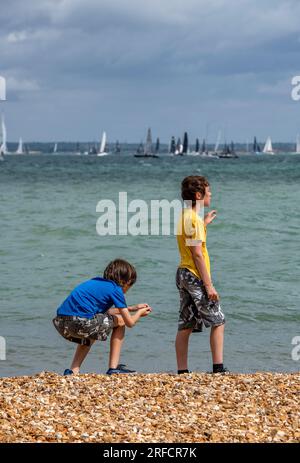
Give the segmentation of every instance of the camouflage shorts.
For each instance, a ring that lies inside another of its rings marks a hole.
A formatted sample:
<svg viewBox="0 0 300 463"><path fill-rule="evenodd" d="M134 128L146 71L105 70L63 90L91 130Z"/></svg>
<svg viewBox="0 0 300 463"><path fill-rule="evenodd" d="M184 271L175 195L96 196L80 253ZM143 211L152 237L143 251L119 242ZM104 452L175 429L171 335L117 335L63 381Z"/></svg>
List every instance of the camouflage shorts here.
<svg viewBox="0 0 300 463"><path fill-rule="evenodd" d="M225 324L225 317L221 309L219 301L209 300L203 282L199 278L187 269L183 268L178 268L176 276L176 283L180 296L180 308L178 326L178 330L188 329L192 328L194 333L203 331L203 324L206 327L217 326Z"/></svg>
<svg viewBox="0 0 300 463"><path fill-rule="evenodd" d="M53 323L58 332L66 339L72 342L84 345L90 345L92 340L97 340L106 341L114 326L114 320L113 316L107 313L101 313L96 315L91 319L74 316L58 316L53 319Z"/></svg>

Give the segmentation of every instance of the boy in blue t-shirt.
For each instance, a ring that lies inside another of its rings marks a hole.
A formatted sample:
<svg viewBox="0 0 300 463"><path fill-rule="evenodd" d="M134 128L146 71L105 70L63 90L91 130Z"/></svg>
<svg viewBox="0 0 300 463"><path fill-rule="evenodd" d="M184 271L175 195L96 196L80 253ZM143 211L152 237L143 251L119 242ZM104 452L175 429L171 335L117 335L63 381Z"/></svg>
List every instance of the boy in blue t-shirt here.
<svg viewBox="0 0 300 463"><path fill-rule="evenodd" d="M55 328L65 339L78 344L70 369L65 370L64 375L78 374L82 363L95 340L105 341L111 332L109 367L107 374L124 373L134 373L118 363L125 334L125 326L132 328L141 317L147 316L152 310L148 304L143 304L127 307L124 295L136 280L136 269L125 260L117 259L109 263L104 272L103 278L97 277L82 283L75 288L57 310L57 315L53 321ZM132 316L129 312L136 312Z"/></svg>

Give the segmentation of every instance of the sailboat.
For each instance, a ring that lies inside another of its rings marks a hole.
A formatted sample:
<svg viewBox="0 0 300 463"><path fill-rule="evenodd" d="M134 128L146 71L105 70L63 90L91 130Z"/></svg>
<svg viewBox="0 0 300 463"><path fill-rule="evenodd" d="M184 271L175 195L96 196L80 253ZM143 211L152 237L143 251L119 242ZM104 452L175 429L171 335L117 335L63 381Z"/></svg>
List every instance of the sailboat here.
<svg viewBox="0 0 300 463"><path fill-rule="evenodd" d="M160 140L158 137L156 141L155 153L158 154L160 150Z"/></svg>
<svg viewBox="0 0 300 463"><path fill-rule="evenodd" d="M221 130L219 130L218 133L216 142L213 153L211 154L214 156L218 156L218 152L221 140L222 134Z"/></svg>
<svg viewBox="0 0 300 463"><path fill-rule="evenodd" d="M226 141L224 147L224 148L222 153L218 155L219 158L232 159L237 159L239 156L236 154L233 141L232 141L229 147Z"/></svg>
<svg viewBox="0 0 300 463"><path fill-rule="evenodd" d="M208 153L206 146L206 142L204 138L203 140L201 150L201 154L203 155L207 155Z"/></svg>
<svg viewBox="0 0 300 463"><path fill-rule="evenodd" d="M100 146L99 153L98 151L97 156L105 156L109 154L106 151L106 142L107 138L106 136L106 132L103 132Z"/></svg>
<svg viewBox="0 0 300 463"><path fill-rule="evenodd" d="M182 152L183 156L184 154L188 154L189 152L189 147L188 136L187 132L184 133L183 144Z"/></svg>
<svg viewBox="0 0 300 463"><path fill-rule="evenodd" d="M183 143L182 145L181 140L182 139L178 138L176 146L175 154L178 155L183 155Z"/></svg>
<svg viewBox="0 0 300 463"><path fill-rule="evenodd" d="M300 154L300 137L298 133L296 143L296 154Z"/></svg>
<svg viewBox="0 0 300 463"><path fill-rule="evenodd" d="M53 149L53 154L56 154L57 152L57 150L58 146L56 142Z"/></svg>
<svg viewBox="0 0 300 463"><path fill-rule="evenodd" d="M15 154L21 155L24 154L23 146L23 142L21 137L19 140L19 144Z"/></svg>
<svg viewBox="0 0 300 463"><path fill-rule="evenodd" d="M263 153L268 154L274 155L274 150L273 152L271 137L269 136L266 141L266 143L264 149L263 148Z"/></svg>
<svg viewBox="0 0 300 463"><path fill-rule="evenodd" d="M172 155L174 155L176 151L176 143L175 138L176 137L172 136L170 143L169 153Z"/></svg>
<svg viewBox="0 0 300 463"><path fill-rule="evenodd" d="M115 148L115 152L119 154L121 151L121 147L118 139L116 142Z"/></svg>
<svg viewBox="0 0 300 463"><path fill-rule="evenodd" d="M257 141L256 137L254 137L253 148L253 153L257 154L261 154L261 149L258 142Z"/></svg>
<svg viewBox="0 0 300 463"><path fill-rule="evenodd" d="M5 122L4 117L4 115L2 115L1 127L2 131L2 143L0 147L0 153L3 155L8 154L7 143L7 134Z"/></svg>
<svg viewBox="0 0 300 463"><path fill-rule="evenodd" d="M158 158L159 156L155 154L153 154L152 149L152 138L151 129L149 128L148 130L146 142L144 149L144 153L136 154L133 156L137 157L142 158L140 157L146 158L150 158L148 157L154 158Z"/></svg>

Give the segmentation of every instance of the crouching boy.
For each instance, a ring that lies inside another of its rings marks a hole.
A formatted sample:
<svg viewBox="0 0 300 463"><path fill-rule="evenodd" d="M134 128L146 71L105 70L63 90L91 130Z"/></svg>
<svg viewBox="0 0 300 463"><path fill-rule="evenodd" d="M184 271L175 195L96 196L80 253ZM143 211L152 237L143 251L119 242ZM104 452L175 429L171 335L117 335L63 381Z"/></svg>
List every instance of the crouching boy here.
<svg viewBox="0 0 300 463"><path fill-rule="evenodd" d="M55 328L65 339L78 344L70 369L65 370L64 375L78 374L82 363L95 340L105 341L111 333L108 374L131 373L135 371L126 369L124 365L119 364L121 350L125 334L125 326L132 328L139 319L148 315L152 310L148 304L143 304L127 307L124 295L135 282L137 277L135 268L125 260L117 259L109 263L104 272L103 278L97 277L82 283L75 288L57 310L57 315L53 321Z"/></svg>

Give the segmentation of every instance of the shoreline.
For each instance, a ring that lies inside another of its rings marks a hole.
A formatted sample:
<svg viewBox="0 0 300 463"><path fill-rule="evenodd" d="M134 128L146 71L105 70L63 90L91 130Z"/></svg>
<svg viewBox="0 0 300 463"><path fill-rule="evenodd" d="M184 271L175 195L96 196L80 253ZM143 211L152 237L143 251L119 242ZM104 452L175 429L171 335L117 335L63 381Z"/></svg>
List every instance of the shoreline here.
<svg viewBox="0 0 300 463"><path fill-rule="evenodd" d="M63 377L54 373L44 372L34 376L29 376L0 378L0 443L25 442L78 442L119 443L232 442L300 442L300 373L269 373L214 375L193 373L180 376L173 374L103 375L89 374Z"/></svg>

